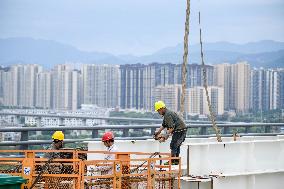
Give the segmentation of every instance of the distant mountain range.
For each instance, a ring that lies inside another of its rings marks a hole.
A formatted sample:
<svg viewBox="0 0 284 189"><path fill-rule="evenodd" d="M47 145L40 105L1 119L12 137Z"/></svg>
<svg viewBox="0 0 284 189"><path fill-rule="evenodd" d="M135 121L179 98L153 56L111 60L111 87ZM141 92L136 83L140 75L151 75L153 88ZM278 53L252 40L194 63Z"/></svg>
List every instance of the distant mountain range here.
<svg viewBox="0 0 284 189"><path fill-rule="evenodd" d="M164 48L150 55L144 56L123 55L115 56L109 53L99 52L88 52L79 50L73 46L64 44L55 41L27 38L8 38L4 39L0 39L0 65L6 66L18 63L34 63L42 65L47 68L52 68L54 65L68 62L77 63L113 64L127 64L141 63L148 64L153 62L168 63L166 62L177 63L182 63L183 55L183 44L178 44L177 46ZM264 67L268 68L284 67L284 42L279 42L269 40L261 41L244 44L236 44L227 42L205 43L204 46L205 64L214 64L227 62L230 63L235 63L238 61L247 61L254 67ZM200 48L199 44L189 46L189 63L200 63Z"/></svg>

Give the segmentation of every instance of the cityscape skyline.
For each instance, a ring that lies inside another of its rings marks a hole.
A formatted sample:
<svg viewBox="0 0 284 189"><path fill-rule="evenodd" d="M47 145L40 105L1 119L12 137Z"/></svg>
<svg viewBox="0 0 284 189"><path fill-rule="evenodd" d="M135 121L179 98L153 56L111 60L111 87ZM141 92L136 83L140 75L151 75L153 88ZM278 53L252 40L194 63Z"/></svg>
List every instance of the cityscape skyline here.
<svg viewBox="0 0 284 189"><path fill-rule="evenodd" d="M163 100L167 103L169 108L179 111L180 106L181 84L181 65L169 63L167 64L154 63L147 65L143 64L107 65L83 64L80 69L76 69L70 65L66 64L56 65L52 70L45 70L39 65L34 64L26 65L14 65L9 68L0 69L0 96L1 104L5 106L20 107L56 109L63 110L77 110L83 104L93 104L99 107L143 110L152 111L154 102L158 100ZM226 111L246 112L262 110L268 110L284 108L284 68L275 69L253 68L246 62L238 62L234 64L229 64L225 63L211 66L210 64L206 66L210 100L213 106L213 110L217 115L221 115ZM187 67L188 71L186 84L187 88L186 92L185 111L189 114L208 114L203 86L201 65L195 64L189 64Z"/></svg>

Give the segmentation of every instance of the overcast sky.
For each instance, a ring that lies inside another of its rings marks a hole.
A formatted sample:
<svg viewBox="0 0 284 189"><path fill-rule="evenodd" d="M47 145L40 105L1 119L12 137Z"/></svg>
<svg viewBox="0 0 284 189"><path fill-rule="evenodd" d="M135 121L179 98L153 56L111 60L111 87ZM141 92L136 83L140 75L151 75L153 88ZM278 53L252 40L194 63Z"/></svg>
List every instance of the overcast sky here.
<svg viewBox="0 0 284 189"><path fill-rule="evenodd" d="M170 46L174 46L183 41L186 3L186 0L0 0L0 38L17 37L28 37L52 40L72 45L82 50L106 52L117 54L128 54L141 55L150 54L162 48ZM268 40L284 41L284 0L191 0L190 42L194 43L198 42L198 11L201 10L203 36L204 42L229 41L227 42L243 43L261 40Z"/></svg>

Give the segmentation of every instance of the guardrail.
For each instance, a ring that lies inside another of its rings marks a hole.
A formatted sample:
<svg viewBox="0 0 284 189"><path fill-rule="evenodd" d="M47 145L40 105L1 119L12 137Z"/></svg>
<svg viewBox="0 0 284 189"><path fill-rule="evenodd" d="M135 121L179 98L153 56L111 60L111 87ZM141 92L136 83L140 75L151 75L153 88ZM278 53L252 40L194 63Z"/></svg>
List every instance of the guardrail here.
<svg viewBox="0 0 284 189"><path fill-rule="evenodd" d="M72 118L84 120L91 119L97 120L116 121L126 121L130 123L133 122L142 122L159 123L163 120L161 119L157 119L141 118L137 118L117 117L99 117L91 115L77 115L63 114L65 113L59 114L47 114L31 113L27 113L7 112L1 112L0 110L0 116L8 116L25 117L32 117L43 118L41 117L56 118L63 119L68 118ZM186 123L196 123L201 124L206 123L210 123L210 121L189 120L185 120ZM229 123L227 122L216 122L219 123Z"/></svg>
<svg viewBox="0 0 284 189"><path fill-rule="evenodd" d="M153 135L156 129L156 128L160 127L160 124L155 124L151 125L107 125L85 126L74 126L68 127L64 126L52 127L10 127L0 128L0 132L21 132L21 142L13 142L1 141L0 146L10 146L21 145L19 149L28 149L28 145L38 145L47 143L51 143L48 141L29 141L29 131L49 131L64 130L62 131L71 130L92 130L92 139L66 139L64 143L78 142L94 140L100 140L98 136L98 131L101 130L111 129L112 130L123 130L123 137L117 139L128 140L143 140L151 138L151 135ZM231 136L230 132L230 128L245 128L245 132L237 134L241 136L244 135L275 135L280 133L280 128L284 127L284 123L232 123L228 124L218 124L218 127L221 129L223 136ZM187 124L187 129L199 129L199 135L189 136L187 137L208 137L213 135L208 135L208 129L213 126L210 124ZM129 137L129 129L149 129L151 133L150 135L146 136L136 137ZM264 127L264 133L253 133L250 131L252 127ZM279 132L271 132L272 128Z"/></svg>

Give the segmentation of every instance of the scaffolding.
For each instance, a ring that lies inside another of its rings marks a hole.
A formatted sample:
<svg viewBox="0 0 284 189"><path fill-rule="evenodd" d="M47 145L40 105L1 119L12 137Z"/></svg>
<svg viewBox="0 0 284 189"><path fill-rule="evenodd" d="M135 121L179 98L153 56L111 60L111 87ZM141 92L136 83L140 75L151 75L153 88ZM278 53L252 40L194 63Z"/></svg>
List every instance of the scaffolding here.
<svg viewBox="0 0 284 189"><path fill-rule="evenodd" d="M7 173L13 175L17 175L27 179L27 183L22 185L21 189L66 189L119 189L166 189L170 188L175 189L180 189L181 165L171 165L171 160L180 158L173 158L167 153L159 153L123 152L88 151L66 150L0 150L0 173ZM108 153L115 154L115 159L111 160L103 160L103 156ZM56 158L44 158L46 154L57 154ZM163 164L168 161L168 165Z"/></svg>

